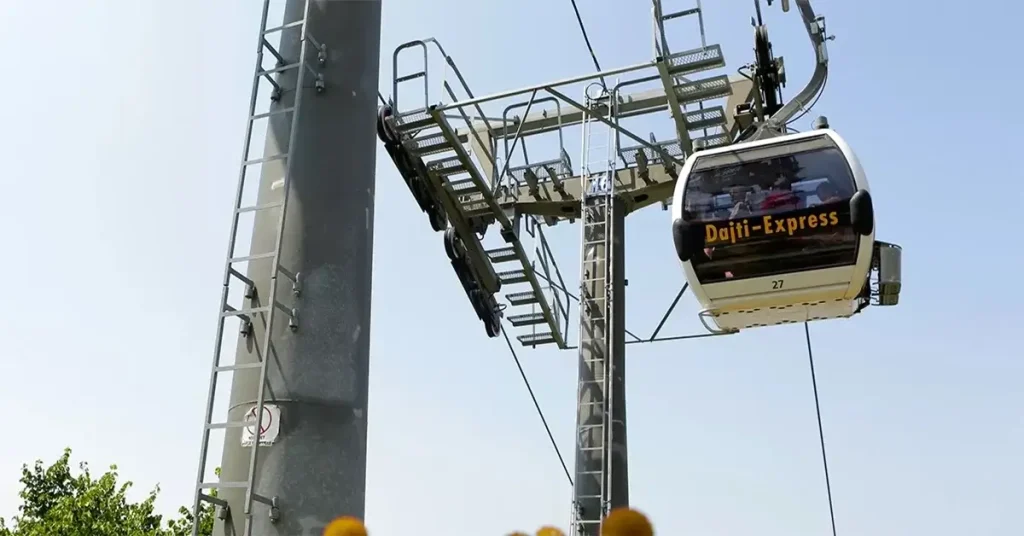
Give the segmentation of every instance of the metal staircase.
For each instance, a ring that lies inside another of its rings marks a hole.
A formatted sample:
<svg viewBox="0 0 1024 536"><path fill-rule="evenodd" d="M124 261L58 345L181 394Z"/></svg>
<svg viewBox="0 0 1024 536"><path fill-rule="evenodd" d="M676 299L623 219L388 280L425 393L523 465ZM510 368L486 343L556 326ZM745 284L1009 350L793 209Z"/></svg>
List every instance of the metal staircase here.
<svg viewBox="0 0 1024 536"><path fill-rule="evenodd" d="M697 0L696 7L665 13L662 0L653 0L653 14L655 22L654 48L659 74L668 96L668 105L674 121L679 145L683 154L691 154L697 140L702 147L713 147L729 143L729 138L721 134L709 134L710 129L725 125L726 118L723 108L717 107L705 110L703 101L726 96L732 93L727 74L696 81L689 80L687 76L709 70L724 67L725 61L720 44L707 45L701 2ZM671 53L665 28L665 22L697 16L701 40L700 47L676 53ZM696 113L686 111L689 104L697 104ZM697 138L692 136L699 131Z"/></svg>
<svg viewBox="0 0 1024 536"><path fill-rule="evenodd" d="M578 407L576 469L572 534L597 536L602 519L607 513L610 503L611 464L610 455L613 393L611 347L611 337L613 308L611 288L611 258L615 195L615 130L589 114L583 126L583 163L582 246L580 288L581 307L579 336L580 368L577 398ZM588 107L604 99L588 97Z"/></svg>
<svg viewBox="0 0 1024 536"><path fill-rule="evenodd" d="M306 24L310 1L305 2L302 18L273 28L267 27L270 0L263 3L256 65L247 118L243 153L235 199L218 316L214 353L204 422L192 513L197 520L202 504L209 503L220 507L220 519L231 515L237 521L244 516L244 532L238 536L252 536L253 502L267 505L272 520L277 514L277 499L256 494L256 469L263 431L253 440L246 479L239 481L205 481L212 430L259 427L246 420L238 421L212 422L217 385L222 373L259 374L259 388L251 397L256 401L254 415L264 415L268 356L272 348L271 335L279 313L287 317L290 329L298 329L297 310L277 299L280 276L290 281L294 296L299 294L301 277L280 265L279 254L281 250L291 175L292 152L307 76L311 75L317 94L324 89L322 75L307 62L308 52L311 48L318 53L318 62L321 67L326 59L325 49L308 34ZM240 215L278 210L273 250L235 256L235 247L238 236ZM260 348L264 353L256 363L221 364L226 320L234 317L241 320L240 339L250 340L256 337L255 324L259 322L262 333ZM287 117L287 145L281 152L253 159L249 158L256 121ZM253 205L243 206L243 196L250 168L278 161L284 168L282 187L272 189ZM267 35L296 31L299 35L298 58L286 58L268 41ZM227 502L208 493L212 489L244 489L243 512L229 512ZM264 80L270 84L273 104L268 112L256 113L260 84ZM245 304L232 305L229 301L232 284L244 285ZM269 69L262 67L266 53L277 59L277 66ZM269 279L267 288L258 290L256 281ZM197 536L199 527L196 523L191 534ZM247 264L249 268L244 275L240 266ZM268 271L261 274L258 266Z"/></svg>
<svg viewBox="0 0 1024 536"><path fill-rule="evenodd" d="M403 112L393 108L383 116L391 136L401 146L391 155L400 169L404 165L400 159L406 159L417 172L418 178L444 211L458 247L461 265L468 267L473 282L467 285L467 292L481 290L492 296L503 290L509 305L518 309L508 312L507 319L512 326L529 328L530 332L515 337L525 346L549 344L566 347L565 339L568 297L563 300L555 294L565 292L564 283L559 290L553 282L561 277L552 271L550 250L536 223L526 218L527 231L536 241L536 252L544 257L536 262L531 259L520 237L521 220L508 215L499 204L495 187L472 158L473 146L479 152L488 150L490 144L481 144L471 129L461 131L454 129L448 117L431 104ZM407 43L396 49L395 61L396 71L395 87L396 95L399 83L426 77L426 68L411 75L397 76L397 54L408 48L433 44L444 54L443 48L433 39ZM499 227L502 241L487 247L483 239L489 226L496 223ZM458 77L465 92L472 95L451 59L445 54L446 61ZM445 81L442 85L454 100L453 88ZM497 335L488 326L488 335ZM492 155L485 156L493 162Z"/></svg>

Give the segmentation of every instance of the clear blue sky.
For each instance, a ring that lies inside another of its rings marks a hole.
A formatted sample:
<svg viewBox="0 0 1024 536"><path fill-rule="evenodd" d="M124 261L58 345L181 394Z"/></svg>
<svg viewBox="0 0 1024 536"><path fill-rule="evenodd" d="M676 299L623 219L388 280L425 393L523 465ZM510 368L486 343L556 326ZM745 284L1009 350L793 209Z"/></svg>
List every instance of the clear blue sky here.
<svg viewBox="0 0 1024 536"><path fill-rule="evenodd" d="M5 412L0 457L0 517L14 514L20 464L57 457L65 445L97 468L114 462L142 490L161 484L160 509L170 512L191 500L223 258L258 22L258 1L15 0L0 4L5 83L0 84L4 251L0 277L5 283L0 314L0 407ZM828 88L817 107L858 151L873 186L880 238L904 245L904 288L901 306L812 326L840 534L959 536L1020 534L1024 443L1024 351L1020 349L1022 242L1015 212L1024 202L1016 156L1024 139L1010 123L1021 77L1015 69L1022 4L981 0L969 3L817 0L816 11L827 16L832 67ZM485 338L434 235L381 149L378 158L367 517L375 534L494 534L568 519L570 492L502 340ZM792 325L710 340L630 347L628 365L631 496L665 534L793 536L826 534L828 518L802 327ZM384 7L383 58L401 41L433 35L441 39L480 95L590 71L591 67L567 0L492 2L386 0ZM631 216L628 230L629 328L649 333L682 281L668 238L668 213L651 209ZM606 68L650 59L649 4L588 0L579 2L599 58ZM522 351L525 366L563 451L572 452L576 359L572 352ZM750 56L752 1L706 2L708 38L722 44L733 69ZM811 55L796 14L783 15L776 6L768 14L776 52L786 57L792 96L810 75ZM557 228L562 272L576 275L576 231ZM698 332L690 296L670 323L671 334ZM426 519L448 508L462 513L448 531L424 527ZM698 41L687 22L677 24L677 49ZM389 92L390 61L381 62L381 89ZM412 262L430 283L409 282Z"/></svg>

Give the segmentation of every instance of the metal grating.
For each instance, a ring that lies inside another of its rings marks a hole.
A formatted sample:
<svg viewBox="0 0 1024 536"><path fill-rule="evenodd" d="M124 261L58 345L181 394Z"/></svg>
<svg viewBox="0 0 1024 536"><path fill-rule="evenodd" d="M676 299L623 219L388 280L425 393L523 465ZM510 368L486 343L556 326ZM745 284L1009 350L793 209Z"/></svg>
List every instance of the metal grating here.
<svg viewBox="0 0 1024 536"><path fill-rule="evenodd" d="M724 97L728 96L732 94L732 88L727 75L721 75L710 78L682 83L675 88L680 104L687 104Z"/></svg>
<svg viewBox="0 0 1024 536"><path fill-rule="evenodd" d="M723 106L716 106L686 113L685 120L688 129L692 131L707 129L726 125L726 118Z"/></svg>
<svg viewBox="0 0 1024 536"><path fill-rule="evenodd" d="M668 59L670 74L677 76L687 75L724 66L725 62L720 45L716 45L718 44L673 54Z"/></svg>

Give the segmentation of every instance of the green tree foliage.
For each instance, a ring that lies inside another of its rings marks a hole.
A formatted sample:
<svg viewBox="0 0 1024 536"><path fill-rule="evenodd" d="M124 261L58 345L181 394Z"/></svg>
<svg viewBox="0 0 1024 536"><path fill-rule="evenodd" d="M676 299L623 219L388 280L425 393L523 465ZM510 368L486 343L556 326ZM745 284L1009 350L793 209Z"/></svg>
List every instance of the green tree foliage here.
<svg viewBox="0 0 1024 536"><path fill-rule="evenodd" d="M131 503L125 495L132 486L131 482L120 483L116 465L101 476L94 478L86 463L79 464L79 474L73 474L70 465L71 449L65 449L62 456L48 468L39 460L31 468L27 465L22 468L19 514L8 522L0 517L0 536L191 536L193 521L190 508L182 507L179 511L179 518L170 520L165 528L162 516L154 513L154 504L159 492L159 487L154 488L141 502ZM213 529L213 507L207 504L199 516L200 535L211 536Z"/></svg>

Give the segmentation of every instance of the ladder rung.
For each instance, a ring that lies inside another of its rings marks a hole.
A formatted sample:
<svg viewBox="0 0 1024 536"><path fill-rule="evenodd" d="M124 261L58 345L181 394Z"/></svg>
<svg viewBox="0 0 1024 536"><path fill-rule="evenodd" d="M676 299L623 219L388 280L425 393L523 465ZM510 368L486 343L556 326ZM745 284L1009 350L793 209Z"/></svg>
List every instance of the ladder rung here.
<svg viewBox="0 0 1024 536"><path fill-rule="evenodd" d="M280 153L272 156L255 159L247 160L243 162L243 165L246 166L264 163L278 160L282 160L288 158L288 153Z"/></svg>
<svg viewBox="0 0 1024 536"><path fill-rule="evenodd" d="M295 110L294 106L284 108L251 116L249 120L256 120L265 118L277 115L289 113Z"/></svg>
<svg viewBox="0 0 1024 536"><path fill-rule="evenodd" d="M257 205L242 207L236 210L237 214L262 210L279 207L283 205L283 202L275 202Z"/></svg>
<svg viewBox="0 0 1024 536"><path fill-rule="evenodd" d="M207 430L222 429L239 428L244 427L251 424L245 421L228 421L226 422L208 423L206 426Z"/></svg>
<svg viewBox="0 0 1024 536"><path fill-rule="evenodd" d="M293 63L271 69L265 70L261 70L257 71L257 77L268 76L272 74L278 73L294 69L300 66L301 64L297 62Z"/></svg>
<svg viewBox="0 0 1024 536"><path fill-rule="evenodd" d="M275 257L276 253L272 252L269 252L267 253L257 254L253 255L238 257L233 257L228 260L232 263L243 262Z"/></svg>
<svg viewBox="0 0 1024 536"><path fill-rule="evenodd" d="M215 368L215 372L225 372L241 370L259 368L262 366L262 362L254 362L256 363L234 364L236 365L219 366Z"/></svg>
<svg viewBox="0 0 1024 536"><path fill-rule="evenodd" d="M299 26L301 26L305 21L305 19L301 19L280 26L267 29L263 31L263 35L268 35L268 34Z"/></svg>
<svg viewBox="0 0 1024 536"><path fill-rule="evenodd" d="M662 16L662 20L666 21L691 15L697 14L700 12L700 8L692 8L673 13L671 13Z"/></svg>
<svg viewBox="0 0 1024 536"><path fill-rule="evenodd" d="M199 493L198 495L200 500L204 501L223 507L228 507L228 503L224 500L204 493Z"/></svg>
<svg viewBox="0 0 1024 536"><path fill-rule="evenodd" d="M597 471L577 471L576 474L579 475L599 475L604 474L604 472L599 470L595 470Z"/></svg>
<svg viewBox="0 0 1024 536"><path fill-rule="evenodd" d="M426 76L426 71L422 72L413 73L408 75L402 76L394 80L397 83L399 83L412 80Z"/></svg>
<svg viewBox="0 0 1024 536"><path fill-rule="evenodd" d="M595 446L593 447L578 447L577 450L585 452L594 451L599 451L604 449L604 447L602 446Z"/></svg>
<svg viewBox="0 0 1024 536"><path fill-rule="evenodd" d="M226 481L224 482L204 482L199 485L199 489L209 489L248 488L248 482Z"/></svg>

